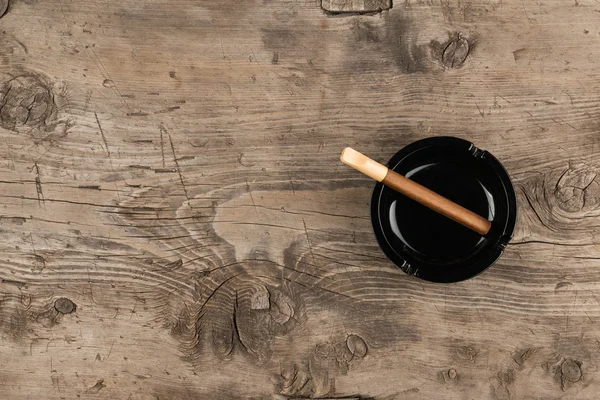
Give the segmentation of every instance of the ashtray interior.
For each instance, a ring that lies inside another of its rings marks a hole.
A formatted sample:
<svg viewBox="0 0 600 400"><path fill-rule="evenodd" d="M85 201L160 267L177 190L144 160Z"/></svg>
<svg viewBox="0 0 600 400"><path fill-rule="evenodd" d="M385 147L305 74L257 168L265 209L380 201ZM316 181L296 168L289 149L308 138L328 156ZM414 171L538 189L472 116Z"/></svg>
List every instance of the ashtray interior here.
<svg viewBox="0 0 600 400"><path fill-rule="evenodd" d="M372 222L379 244L388 257L407 273L428 280L440 282L458 281L472 277L489 267L502 253L513 233L516 219L516 201L512 184L502 165L490 153L479 150L470 142L455 138L439 137L426 139L413 143L396 154L387 165L392 169L493 222L491 232L484 237L422 205L380 184L376 185L372 201Z"/></svg>

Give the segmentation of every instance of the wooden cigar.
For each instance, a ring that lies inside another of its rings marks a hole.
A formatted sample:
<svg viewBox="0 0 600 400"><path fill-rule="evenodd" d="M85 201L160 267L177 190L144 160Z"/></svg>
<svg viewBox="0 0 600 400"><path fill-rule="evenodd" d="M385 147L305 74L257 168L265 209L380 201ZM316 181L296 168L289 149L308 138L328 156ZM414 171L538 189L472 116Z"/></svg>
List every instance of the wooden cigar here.
<svg viewBox="0 0 600 400"><path fill-rule="evenodd" d="M389 169L385 166L348 147L344 149L341 155L341 161L377 181L435 211L463 225L484 236L488 233L491 227L490 221L415 182Z"/></svg>

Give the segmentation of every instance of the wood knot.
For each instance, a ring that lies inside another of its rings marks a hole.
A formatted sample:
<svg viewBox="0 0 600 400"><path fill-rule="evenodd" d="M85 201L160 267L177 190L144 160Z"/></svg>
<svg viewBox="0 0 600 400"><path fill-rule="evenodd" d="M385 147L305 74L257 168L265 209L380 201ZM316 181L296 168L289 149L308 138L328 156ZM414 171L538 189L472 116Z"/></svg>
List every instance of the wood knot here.
<svg viewBox="0 0 600 400"><path fill-rule="evenodd" d="M589 209L590 211L595 208L600 204L600 183L596 180L597 176L596 169L582 163L569 166L558 179L554 188L554 196L556 199L556 206L563 211L570 213L578 213Z"/></svg>
<svg viewBox="0 0 600 400"><path fill-rule="evenodd" d="M54 304L54 308L60 313L65 314L69 314L75 311L76 310L76 306L70 299L66 298L60 298L56 300Z"/></svg>
<svg viewBox="0 0 600 400"><path fill-rule="evenodd" d="M280 292L276 292L272 297L270 309L270 314L273 321L280 325L286 324L290 319L294 318L294 306L290 298Z"/></svg>
<svg viewBox="0 0 600 400"><path fill-rule="evenodd" d="M212 335L213 350L221 357L228 357L236 348L260 360L270 359L273 351L273 343L275 338L288 334L297 324L293 302L288 296L275 289L268 288L262 284L246 282L239 285L229 293L222 292L222 297L219 302L212 305L202 316L203 323L209 323L213 326Z"/></svg>
<svg viewBox="0 0 600 400"><path fill-rule="evenodd" d="M442 62L445 67L452 68L458 68L463 65L469 53L470 49L470 45L468 41L463 37L457 36L449 41L446 45L442 53Z"/></svg>
<svg viewBox="0 0 600 400"><path fill-rule="evenodd" d="M560 369L561 373L561 386L564 391L570 384L571 384L579 381L582 377L581 362L576 360L570 359L566 359L562 364Z"/></svg>
<svg viewBox="0 0 600 400"><path fill-rule="evenodd" d="M456 352L457 357L462 360L468 361L472 363L474 363L477 356L479 352L474 348L474 347L466 345L468 346L462 346L457 349Z"/></svg>
<svg viewBox="0 0 600 400"><path fill-rule="evenodd" d="M521 231L560 233L563 238L582 240L588 235L593 235L595 227L595 217L600 206L600 181L596 178L600 171L598 167L590 164L570 162L567 167L555 168L543 174L539 174L520 184L517 193L519 200L523 205L519 224L530 225ZM566 286L562 284L555 289Z"/></svg>
<svg viewBox="0 0 600 400"><path fill-rule="evenodd" d="M312 376L312 374L308 364L304 363L299 365L295 365L291 367L286 367L281 372L280 377L279 393L288 398L312 398L314 395L316 390L316 386L319 380Z"/></svg>
<svg viewBox="0 0 600 400"><path fill-rule="evenodd" d="M231 355L234 349L235 342L236 338L235 336L235 331L232 331L231 327L226 325L223 321L214 321L214 326L212 330L212 341L213 351L218 355L222 357L226 357Z"/></svg>
<svg viewBox="0 0 600 400"><path fill-rule="evenodd" d="M346 341L346 345L351 354L353 358L356 357L362 358L366 356L368 352L368 347L366 343L360 336L352 334L347 337Z"/></svg>
<svg viewBox="0 0 600 400"><path fill-rule="evenodd" d="M496 382L492 383L492 398L495 400L510 400L514 395L510 389L512 384L515 382L516 376L515 370L512 368L508 368L508 369L501 371L497 374Z"/></svg>
<svg viewBox="0 0 600 400"><path fill-rule="evenodd" d="M513 353L511 357L513 361L517 364L517 368L518 367L520 371L524 366L525 362L535 354L536 350L537 349L529 348L526 348L518 350L514 353Z"/></svg>
<svg viewBox="0 0 600 400"><path fill-rule="evenodd" d="M348 373L352 364L361 360L368 354L368 346L363 338L354 334L352 334L344 339L330 342L325 342L317 344L309 364L317 370L320 368L327 372L327 374L344 375ZM330 367L335 366L335 368Z"/></svg>
<svg viewBox="0 0 600 400"><path fill-rule="evenodd" d="M457 377L457 373L455 369L451 368L453 369L448 370L448 377L451 379L455 379Z"/></svg>
<svg viewBox="0 0 600 400"><path fill-rule="evenodd" d="M459 68L463 66L468 56L473 50L476 40L463 37L458 31L450 34L448 38L445 42L441 43L436 40L432 40L429 46L434 57L440 61L444 68Z"/></svg>
<svg viewBox="0 0 600 400"><path fill-rule="evenodd" d="M516 378L514 369L510 368L508 370L502 371L498 373L497 377L499 381L506 385L508 385L514 382Z"/></svg>
<svg viewBox="0 0 600 400"><path fill-rule="evenodd" d="M15 77L4 83L0 89L0 126L8 130L15 130L20 126L42 128L45 130L53 129L57 124L53 124L57 111L57 106L53 92L50 86L42 80L39 76L30 73Z"/></svg>

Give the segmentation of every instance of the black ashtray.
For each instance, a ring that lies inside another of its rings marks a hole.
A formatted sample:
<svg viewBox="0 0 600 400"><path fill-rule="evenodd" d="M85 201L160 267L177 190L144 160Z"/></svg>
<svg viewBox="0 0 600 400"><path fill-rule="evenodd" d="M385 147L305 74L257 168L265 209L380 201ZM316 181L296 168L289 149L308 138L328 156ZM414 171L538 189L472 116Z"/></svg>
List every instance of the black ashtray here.
<svg viewBox="0 0 600 400"><path fill-rule="evenodd" d="M372 197L371 208L371 218L377 241L387 257L406 273L425 280L436 282L456 282L474 277L492 265L501 255L513 235L517 214L517 203L514 188L508 174L500 162L487 151L482 151L466 140L452 137L432 137L414 142L396 153L387 164L389 168L405 176L493 222L490 232L484 237L380 183L376 184Z"/></svg>

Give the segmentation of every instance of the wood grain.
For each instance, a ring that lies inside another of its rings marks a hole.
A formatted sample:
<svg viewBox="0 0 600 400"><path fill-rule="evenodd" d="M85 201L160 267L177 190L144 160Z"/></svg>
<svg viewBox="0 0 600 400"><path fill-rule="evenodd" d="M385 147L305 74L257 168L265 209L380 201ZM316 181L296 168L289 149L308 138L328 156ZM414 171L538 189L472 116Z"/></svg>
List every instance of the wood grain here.
<svg viewBox="0 0 600 400"><path fill-rule="evenodd" d="M342 13L347 12L362 13L377 12L390 9L392 6L391 0L322 0L321 6L325 11L333 13Z"/></svg>
<svg viewBox="0 0 600 400"><path fill-rule="evenodd" d="M5 399L347 399L597 399L600 345L600 263L599 96L600 90L598 4L591 0L528 2L514 0L397 2L391 10L367 15L324 13L320 1L149 1L13 0L0 22L0 384ZM370 226L369 203L373 183L338 162L339 151L349 145L383 162L413 140L438 135L464 137L502 160L517 187L519 209L518 232L499 262L474 280L452 285L435 285L410 278L393 266L379 250Z"/></svg>

